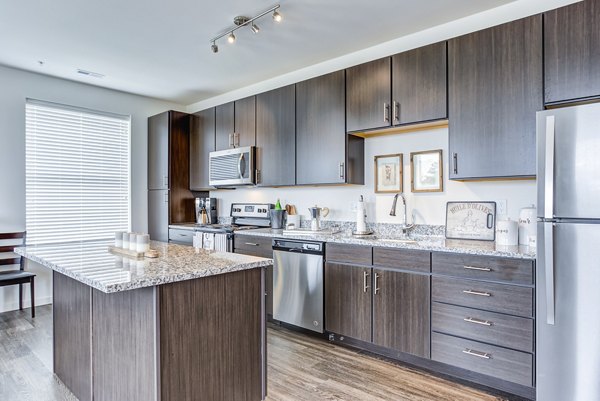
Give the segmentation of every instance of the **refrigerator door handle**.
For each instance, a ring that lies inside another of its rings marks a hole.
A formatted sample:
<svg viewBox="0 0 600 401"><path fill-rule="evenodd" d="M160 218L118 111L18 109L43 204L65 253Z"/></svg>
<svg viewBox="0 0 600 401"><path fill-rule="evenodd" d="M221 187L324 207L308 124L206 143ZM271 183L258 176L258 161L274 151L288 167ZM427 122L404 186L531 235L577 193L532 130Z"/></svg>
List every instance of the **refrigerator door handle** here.
<svg viewBox="0 0 600 401"><path fill-rule="evenodd" d="M544 196L544 219L552 219L554 216L554 174L555 128L555 115L550 115L546 117L545 157Z"/></svg>
<svg viewBox="0 0 600 401"><path fill-rule="evenodd" d="M545 290L546 294L546 323L550 325L555 325L555 306L554 263L554 248L553 239L554 223L546 222L548 223L544 223L544 258L545 280L546 286Z"/></svg>

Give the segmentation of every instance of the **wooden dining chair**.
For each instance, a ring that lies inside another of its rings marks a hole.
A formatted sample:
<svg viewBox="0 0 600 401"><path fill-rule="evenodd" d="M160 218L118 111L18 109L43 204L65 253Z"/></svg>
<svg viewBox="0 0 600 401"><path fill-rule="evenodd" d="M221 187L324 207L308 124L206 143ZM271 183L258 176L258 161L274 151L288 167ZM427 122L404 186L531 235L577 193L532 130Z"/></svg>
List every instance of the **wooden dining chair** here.
<svg viewBox="0 0 600 401"><path fill-rule="evenodd" d="M21 244L5 245L0 245L0 269L4 266L12 266L19 265L19 270L9 269L11 270L0 270L0 287L19 284L19 309L23 310L23 284L30 283L31 305L31 314L33 319L35 317L34 284L35 274L24 270L24 258L13 253L14 248L21 245L25 245L26 232L17 232L15 233L0 233L0 240L7 240L20 239ZM7 255L10 257L2 257Z"/></svg>

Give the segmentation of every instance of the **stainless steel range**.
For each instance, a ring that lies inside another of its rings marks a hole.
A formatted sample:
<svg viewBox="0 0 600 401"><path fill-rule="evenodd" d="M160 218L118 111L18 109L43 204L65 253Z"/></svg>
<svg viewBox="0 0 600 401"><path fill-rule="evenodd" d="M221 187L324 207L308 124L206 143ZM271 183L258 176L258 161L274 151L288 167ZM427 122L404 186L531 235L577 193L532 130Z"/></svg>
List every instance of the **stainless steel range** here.
<svg viewBox="0 0 600 401"><path fill-rule="evenodd" d="M231 224L199 224L195 223L183 224L179 224L170 226L170 231L173 231L173 236L178 239L170 241L191 245L195 242L193 239L196 233L210 234L202 237L209 242L201 247L215 249L220 251L233 252L233 234L235 231L260 228L270 227L270 215L269 210L275 207L271 204L253 203L233 203L231 207L230 215L231 219Z"/></svg>

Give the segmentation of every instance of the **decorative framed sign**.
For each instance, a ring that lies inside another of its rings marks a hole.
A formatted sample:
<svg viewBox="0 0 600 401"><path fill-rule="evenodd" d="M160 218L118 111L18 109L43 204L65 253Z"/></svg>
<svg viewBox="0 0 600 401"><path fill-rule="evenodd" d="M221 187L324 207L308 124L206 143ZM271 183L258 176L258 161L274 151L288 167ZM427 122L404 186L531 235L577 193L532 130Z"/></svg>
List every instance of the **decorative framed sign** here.
<svg viewBox="0 0 600 401"><path fill-rule="evenodd" d="M403 154L391 154L389 155L385 155L375 156L375 193L395 193L403 191Z"/></svg>
<svg viewBox="0 0 600 401"><path fill-rule="evenodd" d="M447 202L446 215L446 238L451 239L462 239L491 241L495 241L496 209L496 202Z"/></svg>
<svg viewBox="0 0 600 401"><path fill-rule="evenodd" d="M431 150L429 151L413 152L410 154L411 176L411 191L415 193L422 192L443 192L443 173L442 150Z"/></svg>

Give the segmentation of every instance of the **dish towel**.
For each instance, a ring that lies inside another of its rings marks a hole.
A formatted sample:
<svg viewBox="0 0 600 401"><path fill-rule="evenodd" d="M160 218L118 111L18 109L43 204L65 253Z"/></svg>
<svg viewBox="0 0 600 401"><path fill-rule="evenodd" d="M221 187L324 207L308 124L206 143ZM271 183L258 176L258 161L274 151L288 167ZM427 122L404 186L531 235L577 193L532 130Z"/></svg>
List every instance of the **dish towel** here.
<svg viewBox="0 0 600 401"><path fill-rule="evenodd" d="M211 233L203 233L203 249L210 250L214 250L215 248L215 234Z"/></svg>
<svg viewBox="0 0 600 401"><path fill-rule="evenodd" d="M227 245L227 234L214 234L214 248L216 251L223 252L227 252L229 251Z"/></svg>

